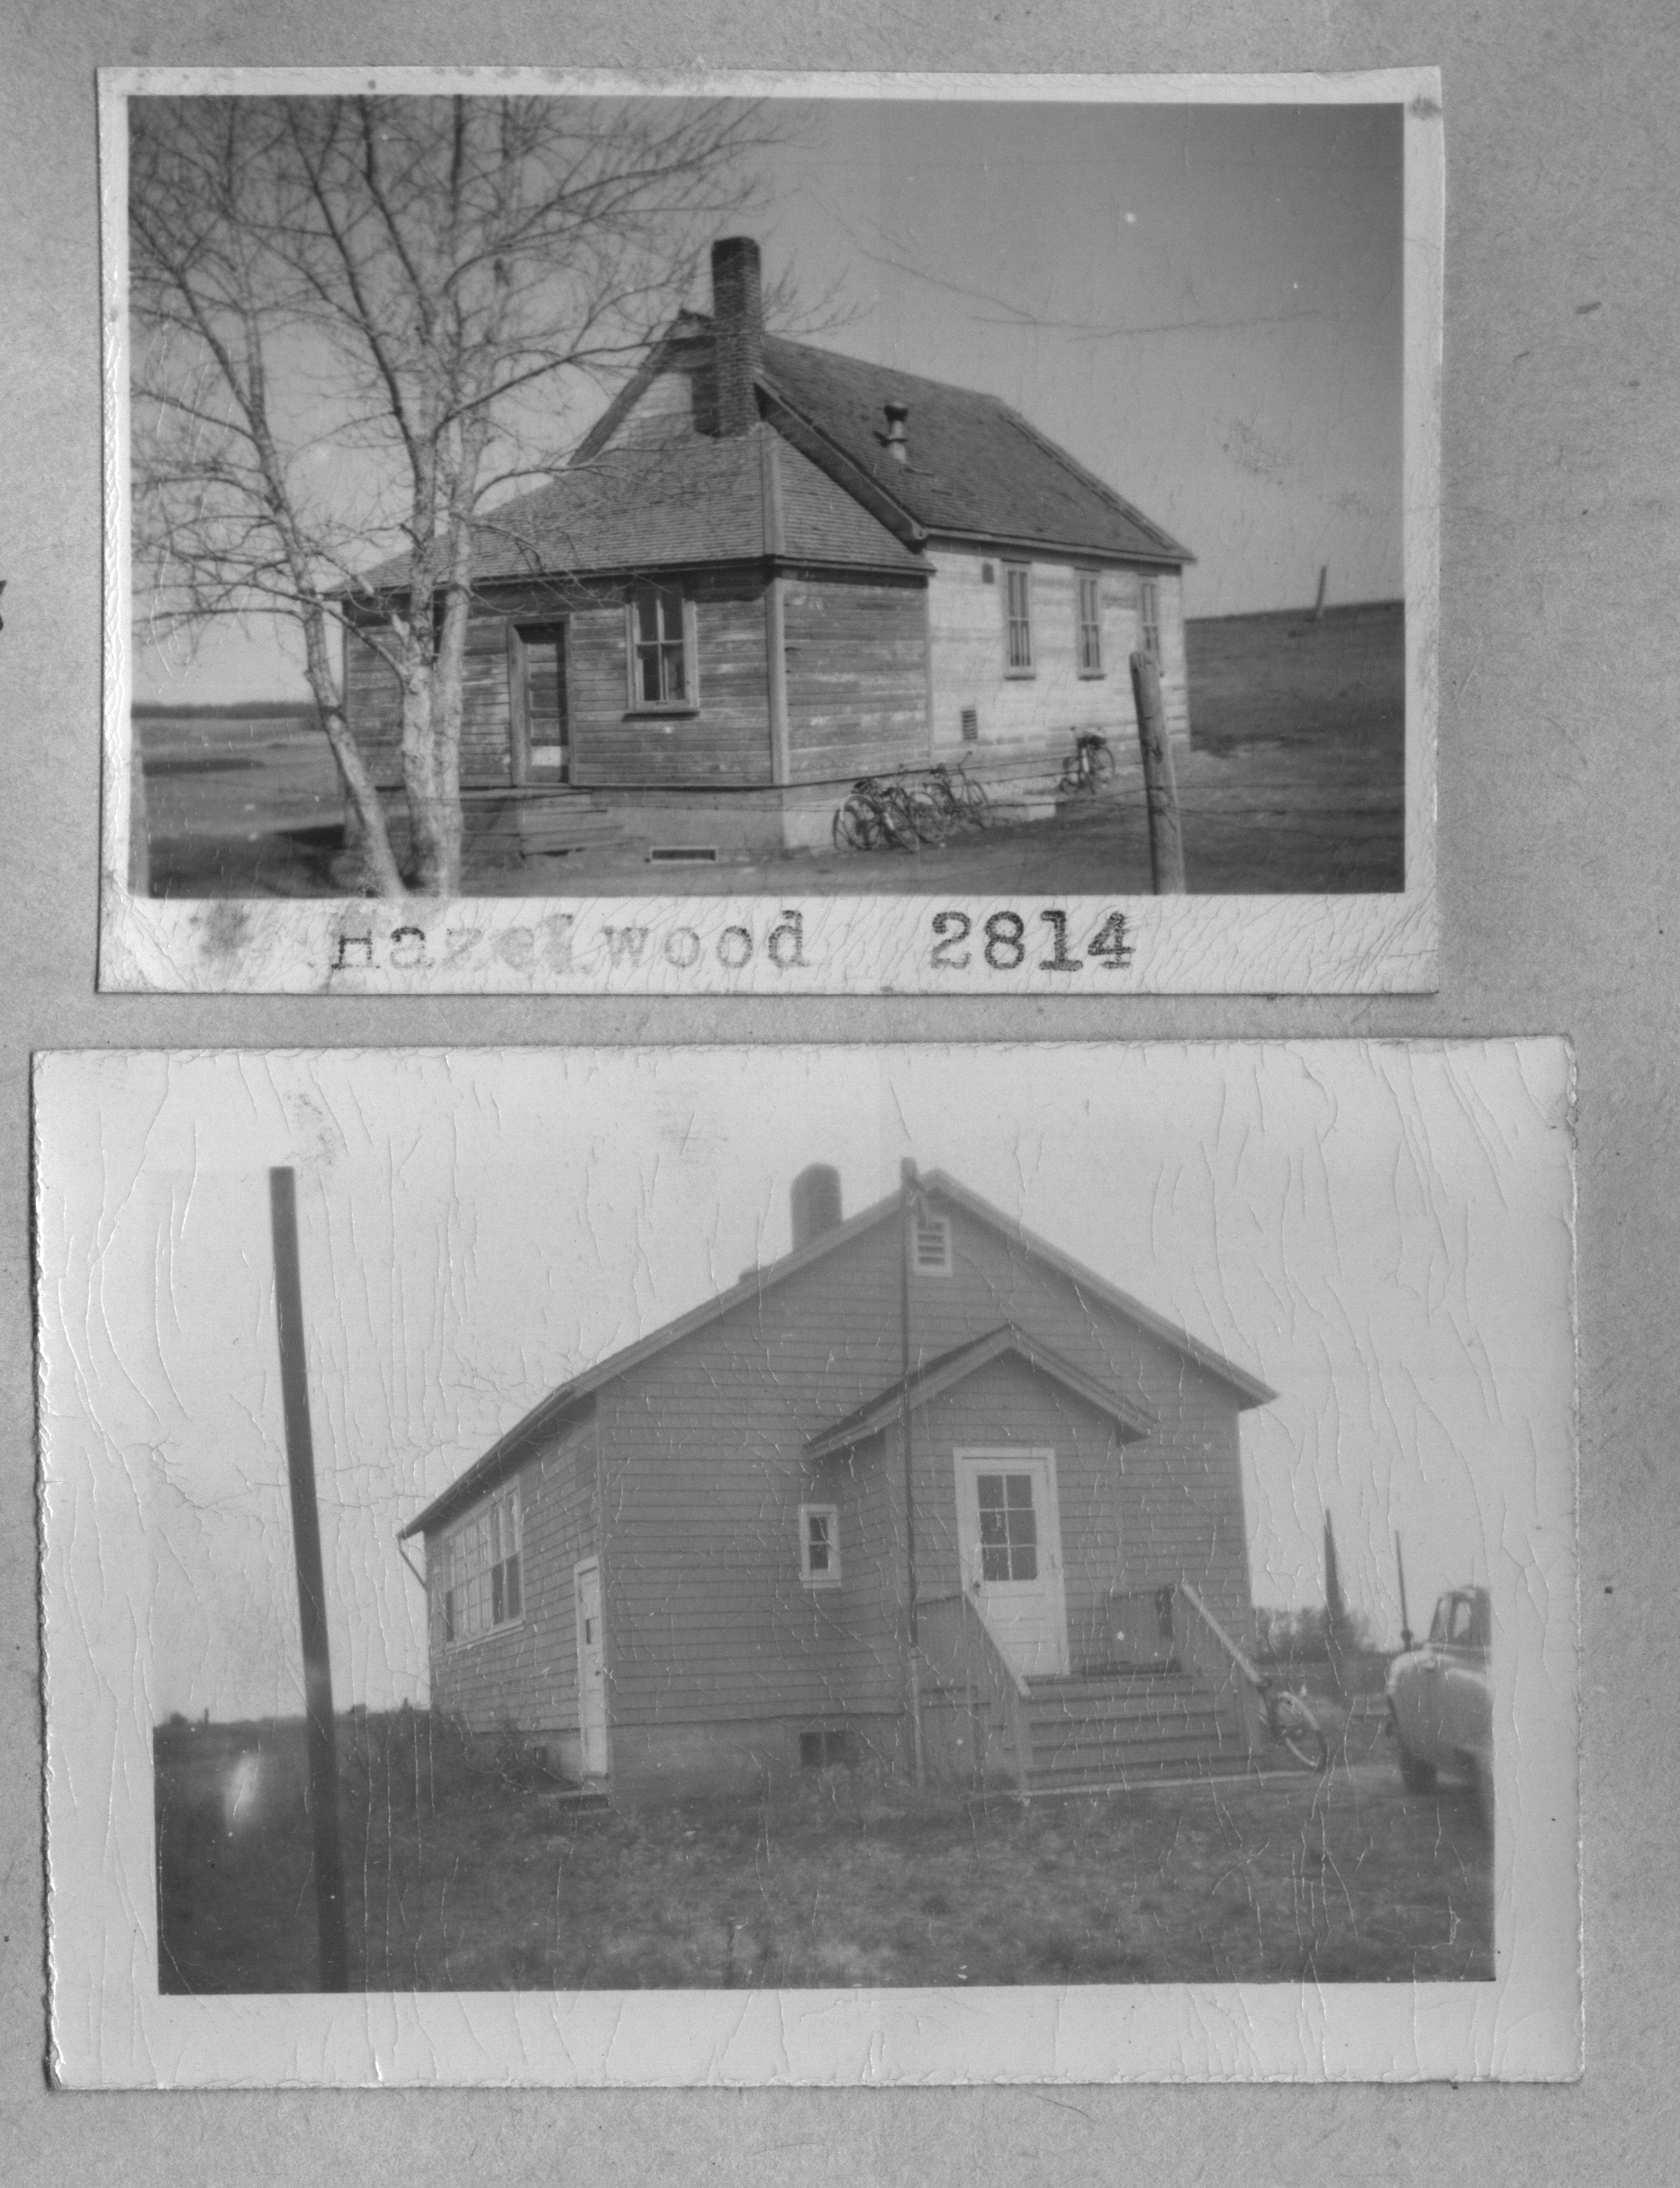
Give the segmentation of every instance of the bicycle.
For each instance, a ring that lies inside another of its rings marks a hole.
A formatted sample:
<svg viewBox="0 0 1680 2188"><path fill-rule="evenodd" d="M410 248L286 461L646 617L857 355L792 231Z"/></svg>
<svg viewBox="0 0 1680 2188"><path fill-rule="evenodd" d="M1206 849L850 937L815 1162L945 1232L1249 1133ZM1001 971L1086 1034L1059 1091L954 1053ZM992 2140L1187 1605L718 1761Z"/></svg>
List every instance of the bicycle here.
<svg viewBox="0 0 1680 2188"><path fill-rule="evenodd" d="M832 830L836 848L870 852L880 847L909 848L917 841L942 841L945 827L931 798L925 792L913 796L904 784L867 776L855 780L851 792L835 814Z"/></svg>
<svg viewBox="0 0 1680 2188"><path fill-rule="evenodd" d="M986 827L990 820L989 800L983 785L969 779L960 764L954 774L944 763L928 770L927 788L951 824Z"/></svg>
<svg viewBox="0 0 1680 2188"><path fill-rule="evenodd" d="M1319 1774L1328 1769L1330 1759L1329 1742L1305 1695L1261 1676L1255 1689L1263 1705L1265 1728L1269 1737L1283 1745L1293 1758L1305 1768Z"/></svg>
<svg viewBox="0 0 1680 2188"><path fill-rule="evenodd" d="M1074 749L1063 765L1058 783L1058 795L1063 797L1098 793L1113 778L1115 764L1106 737L1097 730L1086 728L1074 730Z"/></svg>

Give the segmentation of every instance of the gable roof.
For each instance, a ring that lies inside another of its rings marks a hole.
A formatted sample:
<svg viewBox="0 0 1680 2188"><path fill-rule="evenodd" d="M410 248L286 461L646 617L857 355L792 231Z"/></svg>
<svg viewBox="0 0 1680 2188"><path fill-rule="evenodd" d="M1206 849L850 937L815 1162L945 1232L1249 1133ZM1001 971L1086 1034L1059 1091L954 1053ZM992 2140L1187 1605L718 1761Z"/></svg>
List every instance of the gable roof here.
<svg viewBox="0 0 1680 2188"><path fill-rule="evenodd" d="M766 334L759 384L773 408L779 402L926 534L1068 549L1179 565L1194 559L1188 549L999 398ZM888 402L906 403L908 462L901 464L888 451L882 424Z"/></svg>
<svg viewBox="0 0 1680 2188"><path fill-rule="evenodd" d="M749 1271L734 1286L574 1378L538 1402L399 1533L402 1540L435 1529L477 1499L532 1456L545 1437L591 1406L597 1392L666 1350L880 1225L899 1219L902 1195L894 1193L763 1269ZM1164 1343L1230 1391L1240 1410L1263 1405L1278 1395L1270 1388L1018 1225L941 1171L932 1171L917 1180L924 1198L942 1198L1069 1279L1077 1291Z"/></svg>
<svg viewBox="0 0 1680 2188"><path fill-rule="evenodd" d="M1076 1395L1115 1423L1123 1440L1147 1436L1156 1424L1146 1408L1125 1401L1015 1324L1007 1322L962 1346L953 1348L890 1383L872 1398L807 1440L807 1456L817 1460L849 1451L887 1428L899 1417L907 1394L913 1407L923 1406L1002 1356L1019 1358L1034 1370Z"/></svg>
<svg viewBox="0 0 1680 2188"><path fill-rule="evenodd" d="M474 520L474 583L548 574L636 572L774 557L807 565L925 574L925 565L910 548L821 468L765 426L732 439L691 434L613 446L578 459L574 467L526 494L485 510ZM402 586L409 574L407 558L398 556L374 568L358 582L374 591Z"/></svg>

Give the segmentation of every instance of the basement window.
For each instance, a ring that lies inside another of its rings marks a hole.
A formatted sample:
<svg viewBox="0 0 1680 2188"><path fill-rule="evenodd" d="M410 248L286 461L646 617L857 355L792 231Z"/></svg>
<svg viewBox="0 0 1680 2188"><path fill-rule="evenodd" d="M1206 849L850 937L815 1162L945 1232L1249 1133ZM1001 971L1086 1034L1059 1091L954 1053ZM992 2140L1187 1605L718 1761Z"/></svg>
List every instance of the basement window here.
<svg viewBox="0 0 1680 2188"><path fill-rule="evenodd" d="M855 1759L853 1734L844 1728L802 1731L799 1736L799 1761L802 1768L819 1769L835 1766L853 1767Z"/></svg>
<svg viewBox="0 0 1680 2188"><path fill-rule="evenodd" d="M838 1509L835 1505L801 1505L799 1509L801 1582L810 1589L837 1587L841 1580Z"/></svg>
<svg viewBox="0 0 1680 2188"><path fill-rule="evenodd" d="M522 1616L521 1514L517 1483L485 1504L445 1537L443 1558L442 1623L447 1645L470 1641L491 1632L519 1623Z"/></svg>
<svg viewBox="0 0 1680 2188"><path fill-rule="evenodd" d="M718 854L715 846L668 846L651 848L647 854L649 863L716 863Z"/></svg>
<svg viewBox="0 0 1680 2188"><path fill-rule="evenodd" d="M952 1269L950 1226L945 1218L919 1209L915 1216L913 1234L913 1260L917 1272L923 1274L950 1274Z"/></svg>

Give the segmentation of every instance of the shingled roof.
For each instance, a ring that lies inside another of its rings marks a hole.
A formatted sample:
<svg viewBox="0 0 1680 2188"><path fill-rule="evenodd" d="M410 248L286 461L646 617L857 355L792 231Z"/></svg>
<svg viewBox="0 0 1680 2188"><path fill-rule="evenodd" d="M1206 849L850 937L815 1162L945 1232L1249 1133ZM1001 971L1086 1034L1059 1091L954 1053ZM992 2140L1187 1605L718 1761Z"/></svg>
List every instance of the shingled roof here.
<svg viewBox="0 0 1680 2188"><path fill-rule="evenodd" d="M483 512L475 524L474 583L537 574L641 571L707 563L761 560L772 554L802 564L913 573L925 567L915 553L822 470L766 426L742 437L717 438L699 434L629 442L589 456L546 484ZM409 565L399 556L367 573L361 583L375 590L402 585Z"/></svg>
<svg viewBox="0 0 1680 2188"><path fill-rule="evenodd" d="M997 397L766 334L758 384L774 419L778 403L788 409L927 534L1049 547L1176 565L1194 559L1189 551ZM883 428L888 402L907 405L907 463L890 454Z"/></svg>

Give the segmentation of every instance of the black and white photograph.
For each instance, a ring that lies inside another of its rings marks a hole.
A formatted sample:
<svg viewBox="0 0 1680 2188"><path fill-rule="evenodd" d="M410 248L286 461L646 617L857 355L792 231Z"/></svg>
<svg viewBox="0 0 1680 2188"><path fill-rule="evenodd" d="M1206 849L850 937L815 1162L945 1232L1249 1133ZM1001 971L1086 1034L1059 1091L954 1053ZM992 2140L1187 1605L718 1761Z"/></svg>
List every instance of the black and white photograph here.
<svg viewBox="0 0 1680 2188"><path fill-rule="evenodd" d="M43 1058L36 1088L54 2073L69 2085L447 2081L591 2083L1547 2078L1576 2072L1580 2046L1576 1808L1572 1062L1563 1043L96 1053Z"/></svg>
<svg viewBox="0 0 1680 2188"><path fill-rule="evenodd" d="M112 475L103 986L192 990L1118 993L1432 987L1441 139L1438 79L1419 70L1352 78L632 80L107 71L103 88Z"/></svg>

